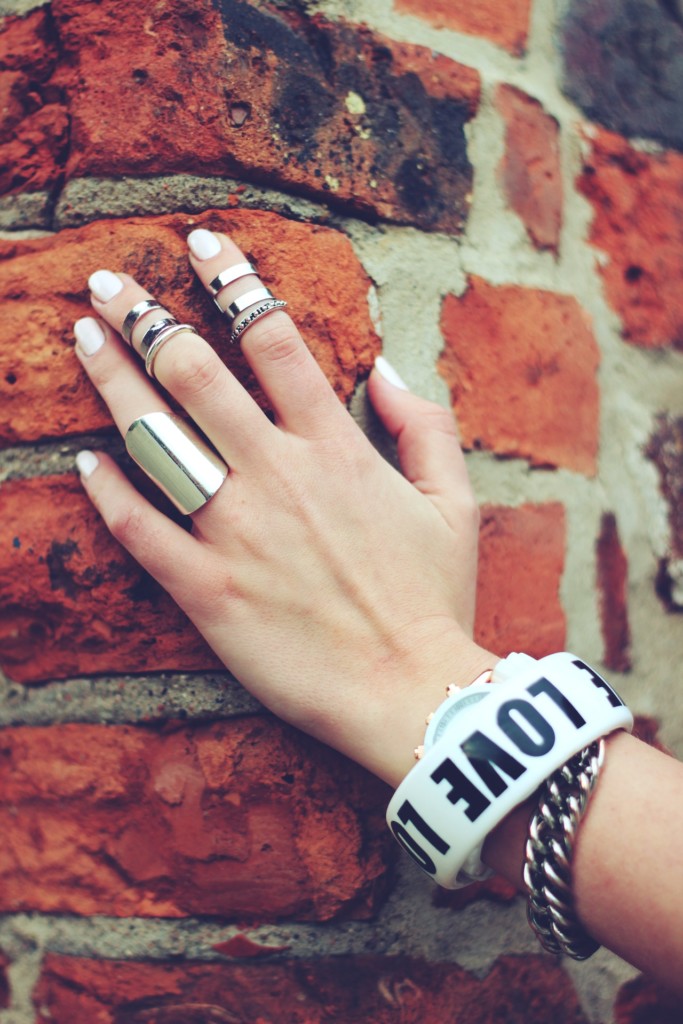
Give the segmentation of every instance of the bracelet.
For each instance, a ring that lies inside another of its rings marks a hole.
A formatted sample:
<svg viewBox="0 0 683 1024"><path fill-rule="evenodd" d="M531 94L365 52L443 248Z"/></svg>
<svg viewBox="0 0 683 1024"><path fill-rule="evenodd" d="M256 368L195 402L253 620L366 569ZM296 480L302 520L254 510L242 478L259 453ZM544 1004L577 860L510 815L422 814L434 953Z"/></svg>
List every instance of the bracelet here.
<svg viewBox="0 0 683 1024"><path fill-rule="evenodd" d="M396 839L425 872L446 888L457 888L482 879L490 872L481 862L481 849L488 834L517 806L526 800L553 774L581 750L617 728L632 729L634 719L619 696L597 672L570 653L558 653L539 660L515 653L497 664L490 684L482 684L477 694L470 695L467 688L449 698L437 710L428 730L435 738L430 746L426 735L424 755L400 784L387 809L387 822ZM447 725L441 731L438 724L448 718Z"/></svg>
<svg viewBox="0 0 683 1024"><path fill-rule="evenodd" d="M604 760L605 742L601 739L581 751L547 781L542 791L538 807L531 819L525 853L523 876L528 895L527 912L528 921L544 949L555 954L564 953L577 960L587 959L601 946L587 934L577 918L572 891L572 859L578 828L585 812Z"/></svg>

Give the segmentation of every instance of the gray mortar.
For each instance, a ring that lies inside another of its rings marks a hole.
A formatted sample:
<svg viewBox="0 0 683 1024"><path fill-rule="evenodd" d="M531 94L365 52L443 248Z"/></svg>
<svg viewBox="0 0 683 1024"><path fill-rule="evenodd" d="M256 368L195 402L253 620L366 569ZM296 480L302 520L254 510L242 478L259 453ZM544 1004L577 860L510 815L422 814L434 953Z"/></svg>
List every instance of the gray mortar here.
<svg viewBox="0 0 683 1024"><path fill-rule="evenodd" d="M34 192L0 197L0 230L35 229L50 229L52 222L52 212L53 198L51 193L43 192Z"/></svg>
<svg viewBox="0 0 683 1024"><path fill-rule="evenodd" d="M286 193L230 178L183 175L169 175L146 178L125 177L117 179L78 178L67 182L55 206L53 228L58 229L83 225L97 219L155 215L180 211L192 213L212 208L224 209L233 208L237 199L239 208L269 210L294 219L318 222L329 221L330 213L324 206Z"/></svg>

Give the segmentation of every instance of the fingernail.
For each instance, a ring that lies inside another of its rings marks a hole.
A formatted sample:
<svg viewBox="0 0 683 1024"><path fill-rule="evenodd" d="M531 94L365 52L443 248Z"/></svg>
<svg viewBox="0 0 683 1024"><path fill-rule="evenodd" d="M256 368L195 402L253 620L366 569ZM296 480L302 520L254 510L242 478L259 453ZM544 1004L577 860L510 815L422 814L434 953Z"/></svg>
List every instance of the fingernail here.
<svg viewBox="0 0 683 1024"><path fill-rule="evenodd" d="M108 270L98 270L91 275L88 280L89 287L94 296L101 302L107 302L116 295L123 289L123 283L117 275Z"/></svg>
<svg viewBox="0 0 683 1024"><path fill-rule="evenodd" d="M74 327L74 333L79 349L87 356L92 355L100 349L105 341L105 335L99 323L94 318L88 317L84 317L75 322Z"/></svg>
<svg viewBox="0 0 683 1024"><path fill-rule="evenodd" d="M187 241L193 255L200 260L204 260L212 257L218 254L222 248L221 243L217 236L209 230L200 228L192 231L189 235Z"/></svg>
<svg viewBox="0 0 683 1024"><path fill-rule="evenodd" d="M383 356L378 356L375 361L375 367L382 377L387 381L396 387L405 391L409 390L407 386L395 369L391 365Z"/></svg>
<svg viewBox="0 0 683 1024"><path fill-rule="evenodd" d="M97 456L91 451L87 450L81 450L76 456L75 462L78 470L81 476L86 479L92 474L97 467L99 463Z"/></svg>

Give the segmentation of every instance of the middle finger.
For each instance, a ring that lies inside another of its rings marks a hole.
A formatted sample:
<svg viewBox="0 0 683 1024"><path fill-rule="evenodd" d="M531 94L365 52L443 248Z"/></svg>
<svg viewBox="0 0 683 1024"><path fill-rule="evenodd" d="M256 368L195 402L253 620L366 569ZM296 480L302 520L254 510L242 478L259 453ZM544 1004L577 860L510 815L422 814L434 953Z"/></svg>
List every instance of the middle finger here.
<svg viewBox="0 0 683 1024"><path fill-rule="evenodd" d="M254 441L262 432L275 431L274 427L207 342L196 334L181 332L169 339L159 351L154 364L155 377L181 405L234 468L254 455ZM140 303L153 297L129 275L99 271L90 276L91 302L98 314L116 331L121 333L128 313ZM170 315L164 310L157 309L148 312L139 319L130 332L132 347L139 355L142 338L153 323ZM144 370L141 363L137 373L144 376Z"/></svg>

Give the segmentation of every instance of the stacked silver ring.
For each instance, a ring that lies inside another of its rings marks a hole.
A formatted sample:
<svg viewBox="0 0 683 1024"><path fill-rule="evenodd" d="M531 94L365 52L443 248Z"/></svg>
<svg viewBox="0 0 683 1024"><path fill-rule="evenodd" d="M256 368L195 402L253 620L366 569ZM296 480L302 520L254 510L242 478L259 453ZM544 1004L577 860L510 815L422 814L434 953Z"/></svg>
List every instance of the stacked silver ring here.
<svg viewBox="0 0 683 1024"><path fill-rule="evenodd" d="M139 355L145 360L145 367L149 376L154 378L154 362L158 353L163 345L174 336L182 331L197 333L195 328L188 324L181 324L173 317L168 315L153 322L147 329L141 339L137 350ZM121 331L122 337L132 348L132 332L138 322L146 315L156 310L167 312L164 307L155 300L145 299L133 306L124 319Z"/></svg>
<svg viewBox="0 0 683 1024"><path fill-rule="evenodd" d="M235 299L224 309L218 301L218 295L225 287L245 277L258 275L256 269L251 263L246 262L232 266L221 272L206 286L219 310L227 316L233 326L230 338L231 343L236 342L249 327L260 318L277 309L286 308L287 302L277 299L267 287L261 286L250 290Z"/></svg>

